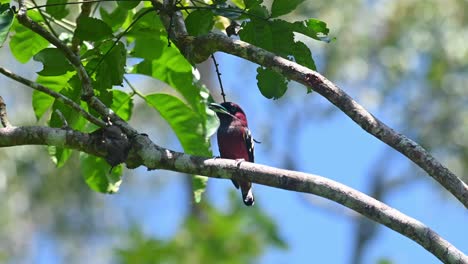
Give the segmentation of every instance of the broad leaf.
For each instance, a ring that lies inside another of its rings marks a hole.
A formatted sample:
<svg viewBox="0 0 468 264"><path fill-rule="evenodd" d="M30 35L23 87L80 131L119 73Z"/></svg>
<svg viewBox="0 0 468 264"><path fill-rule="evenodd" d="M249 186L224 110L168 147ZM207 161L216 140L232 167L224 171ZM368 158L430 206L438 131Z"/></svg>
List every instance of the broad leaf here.
<svg viewBox="0 0 468 264"><path fill-rule="evenodd" d="M260 67L257 70L257 83L259 88L261 92L266 98L272 99L277 99L283 96L287 89L287 82L285 78L281 75L269 69L265 69Z"/></svg>
<svg viewBox="0 0 468 264"><path fill-rule="evenodd" d="M214 17L213 13L209 10L195 10L188 15L185 21L188 33L191 35L196 36L202 35L207 33L210 32L214 25Z"/></svg>
<svg viewBox="0 0 468 264"><path fill-rule="evenodd" d="M94 88L100 90L105 89L111 89L113 85L122 85L123 80L123 76L125 72L126 56L126 49L123 43L119 41L114 45L114 41L106 41L100 48L103 59L101 60L102 56L98 59L100 63L97 67L96 76L96 81L98 86Z"/></svg>
<svg viewBox="0 0 468 264"><path fill-rule="evenodd" d="M287 14L294 10L300 4L306 0L274 0L272 5L271 12L271 17L276 17Z"/></svg>
<svg viewBox="0 0 468 264"><path fill-rule="evenodd" d="M58 168L62 167L70 157L72 153L72 150L70 149L53 146L49 146L47 147L49 155L52 161L56 166Z"/></svg>
<svg viewBox="0 0 468 264"><path fill-rule="evenodd" d="M213 111L203 108L204 113L197 113L187 105L179 99L173 96L166 94L152 94L145 97L147 102L147 103L159 112L163 118L167 121L175 133L186 153L194 155L205 156L207 157L212 155L210 148L210 143L209 138L214 131L218 124L212 119L217 120L211 112L211 116L207 115L207 111ZM205 190L207 181L207 177L195 175L192 181L195 201L199 202L202 194Z"/></svg>
<svg viewBox="0 0 468 264"><path fill-rule="evenodd" d="M35 115L37 120L39 120L53 104L56 99L40 91L34 90L32 96L32 104ZM73 76L74 72L68 72L67 74L58 76L38 76L36 81L49 89L58 92L63 88L68 85L69 79Z"/></svg>
<svg viewBox="0 0 468 264"><path fill-rule="evenodd" d="M69 14L69 10L67 8L67 0L47 0L46 12L55 18L59 20L64 18Z"/></svg>
<svg viewBox="0 0 468 264"><path fill-rule="evenodd" d="M115 31L121 28L127 18L128 14L128 10L123 8L119 6L116 6L110 14L105 8L100 7L100 14L103 21L110 26L111 26L112 30Z"/></svg>
<svg viewBox="0 0 468 264"><path fill-rule="evenodd" d="M209 150L209 140L205 137L203 125L202 121L198 114L193 111L189 106L176 97L168 94L151 94L145 97L148 104L160 113L163 118L167 121L175 133L186 153L210 157L211 153Z"/></svg>
<svg viewBox="0 0 468 264"><path fill-rule="evenodd" d="M133 106L133 98L128 94L122 91L118 90L112 90L113 95L113 99L112 103L111 108L117 115L126 121L128 121L130 118L132 114Z"/></svg>
<svg viewBox="0 0 468 264"><path fill-rule="evenodd" d="M91 189L98 192L111 194L116 193L119 189L120 185L122 181L122 165L115 166L111 172L111 167L104 159L89 155L84 153L80 153L81 171L86 182Z"/></svg>
<svg viewBox="0 0 468 264"><path fill-rule="evenodd" d="M50 43L39 35L15 21L14 24L15 33L12 37L9 44L11 51L14 56L19 62L24 63L28 62L34 55L48 46Z"/></svg>
<svg viewBox="0 0 468 264"><path fill-rule="evenodd" d="M98 41L110 38L112 37L112 30L106 23L101 20L95 18L87 17L81 17L78 21L77 27L75 31L75 36L82 40L94 41Z"/></svg>
<svg viewBox="0 0 468 264"><path fill-rule="evenodd" d="M126 1L117 1L118 6L122 8L127 9L127 10L135 8L140 2L141 1L135 0L130 0Z"/></svg>
<svg viewBox="0 0 468 264"><path fill-rule="evenodd" d="M0 7L0 47L2 47L3 43L4 43L13 24L14 19L14 15L13 11L8 3L4 4L1 4Z"/></svg>
<svg viewBox="0 0 468 264"><path fill-rule="evenodd" d="M73 71L74 69L68 61L62 51L61 51L56 48L47 48L40 51L40 52L33 56L33 59L43 63L43 69L37 74L44 76L53 76L62 75L69 71Z"/></svg>

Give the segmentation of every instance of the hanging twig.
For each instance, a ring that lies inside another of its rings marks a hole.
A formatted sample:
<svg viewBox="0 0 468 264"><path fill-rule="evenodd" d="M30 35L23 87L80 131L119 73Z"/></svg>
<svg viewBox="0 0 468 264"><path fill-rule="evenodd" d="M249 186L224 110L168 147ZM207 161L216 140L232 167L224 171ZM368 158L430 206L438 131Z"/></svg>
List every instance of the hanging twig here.
<svg viewBox="0 0 468 264"><path fill-rule="evenodd" d="M220 84L221 94L223 98L223 102L226 102L224 90L221 78L221 72L220 72L218 67L219 65L216 60L214 56L214 54L212 54L211 57L215 66L216 71L219 83Z"/></svg>

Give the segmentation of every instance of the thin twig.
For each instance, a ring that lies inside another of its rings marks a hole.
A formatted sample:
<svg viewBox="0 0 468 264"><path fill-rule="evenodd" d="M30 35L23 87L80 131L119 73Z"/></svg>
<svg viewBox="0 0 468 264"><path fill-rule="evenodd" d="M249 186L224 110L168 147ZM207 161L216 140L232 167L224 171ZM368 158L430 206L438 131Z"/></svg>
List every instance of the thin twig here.
<svg viewBox="0 0 468 264"><path fill-rule="evenodd" d="M35 7L31 7L26 10L36 9L44 7L57 6L70 5L74 5L86 3L92 3L111 2L117 2L114 0L91 0L89 1L77 1L73 2L57 3L53 3L49 4L39 5ZM118 0L119 2L130 1L136 1L134 0ZM152 0L142 0L140 1L147 2Z"/></svg>
<svg viewBox="0 0 468 264"><path fill-rule="evenodd" d="M124 76L123 78L125 82L129 86L133 93L134 94L135 94L144 100L146 100L146 98L144 94L143 94L131 84L129 80Z"/></svg>
<svg viewBox="0 0 468 264"><path fill-rule="evenodd" d="M18 0L19 8L17 15L18 21L23 25L44 38L63 52L65 56L74 67L81 82L82 86L82 100L86 101L89 106L96 111L103 117L110 117L114 124L122 128L127 135L132 136L139 133L118 116L98 98L94 94L94 92L91 79L84 66L81 61L80 57L73 52L68 46L53 35L40 25L27 16L26 8L24 0Z"/></svg>
<svg viewBox="0 0 468 264"><path fill-rule="evenodd" d="M93 75L103 61L117 44L124 35L128 33L131 28L142 18L147 14L155 10L149 9L148 9L138 15L123 32L119 34L113 44L100 59L89 75Z"/></svg>
<svg viewBox="0 0 468 264"><path fill-rule="evenodd" d="M221 94L223 98L223 102L226 102L224 90L221 78L221 72L220 72L218 67L219 65L216 60L214 54L212 54L211 57L215 66L216 71L219 83L220 84Z"/></svg>
<svg viewBox="0 0 468 264"><path fill-rule="evenodd" d="M56 109L55 112L59 118L62 122L63 125L62 126L63 129L69 129L69 126L67 121L62 112L58 109Z"/></svg>
<svg viewBox="0 0 468 264"><path fill-rule="evenodd" d="M106 126L104 122L93 116L85 110L77 103L67 97L48 88L42 85L29 80L10 71L0 66L0 73L31 88L35 90L40 91L53 97L57 100L67 105L81 114L84 118L98 126L102 127Z"/></svg>
<svg viewBox="0 0 468 264"><path fill-rule="evenodd" d="M0 96L0 121L2 125L6 128L8 128L13 127L9 121L7 116L6 105L2 96Z"/></svg>
<svg viewBox="0 0 468 264"><path fill-rule="evenodd" d="M93 3L90 1L84 1L82 5L81 4L81 9L80 14L77 16L76 21L77 26L79 22L79 21L84 18L89 17L89 16L91 12L91 8ZM80 45L82 44L82 40L78 38L79 37L75 34L74 33L72 40L71 46L71 50L75 53L78 54Z"/></svg>
<svg viewBox="0 0 468 264"><path fill-rule="evenodd" d="M41 9L38 8L39 14L40 14L44 21L44 22L48 28L55 37L58 37L58 35L53 28L47 19L44 15L44 14ZM31 1L36 8L37 6L37 4L35 0L31 0Z"/></svg>

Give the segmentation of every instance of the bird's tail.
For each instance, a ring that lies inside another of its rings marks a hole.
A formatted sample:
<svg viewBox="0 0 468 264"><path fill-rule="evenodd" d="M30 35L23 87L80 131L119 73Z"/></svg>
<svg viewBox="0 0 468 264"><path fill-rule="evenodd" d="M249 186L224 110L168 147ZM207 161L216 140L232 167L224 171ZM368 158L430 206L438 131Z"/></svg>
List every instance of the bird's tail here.
<svg viewBox="0 0 468 264"><path fill-rule="evenodd" d="M244 204L248 206L250 206L254 205L254 198L252 190L252 185L249 181L247 184L241 184L241 190Z"/></svg>

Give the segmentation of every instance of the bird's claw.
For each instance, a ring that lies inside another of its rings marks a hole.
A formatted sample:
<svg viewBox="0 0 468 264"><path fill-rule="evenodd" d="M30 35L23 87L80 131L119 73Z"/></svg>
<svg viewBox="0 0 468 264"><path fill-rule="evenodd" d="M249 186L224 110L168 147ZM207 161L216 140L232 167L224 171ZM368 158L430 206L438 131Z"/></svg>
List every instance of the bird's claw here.
<svg viewBox="0 0 468 264"><path fill-rule="evenodd" d="M246 160L242 158L243 159L236 159L236 166L239 167L240 167L240 164Z"/></svg>

